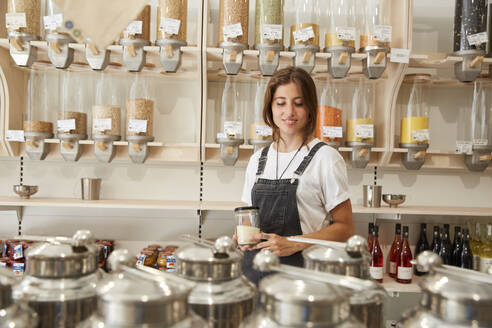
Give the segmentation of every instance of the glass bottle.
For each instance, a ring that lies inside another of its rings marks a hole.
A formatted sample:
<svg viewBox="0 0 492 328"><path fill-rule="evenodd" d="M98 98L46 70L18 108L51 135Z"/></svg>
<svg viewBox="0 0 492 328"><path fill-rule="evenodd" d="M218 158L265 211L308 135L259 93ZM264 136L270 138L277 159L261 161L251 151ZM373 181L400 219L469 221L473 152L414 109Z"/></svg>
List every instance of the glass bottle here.
<svg viewBox="0 0 492 328"><path fill-rule="evenodd" d="M374 223L370 222L368 226L368 245L369 253L372 253L373 242L374 240L373 234L374 228Z"/></svg>
<svg viewBox="0 0 492 328"><path fill-rule="evenodd" d="M440 231L439 226L435 225L433 229L433 238L431 246L431 249L434 253L439 254L440 248Z"/></svg>
<svg viewBox="0 0 492 328"><path fill-rule="evenodd" d="M390 277L395 278L396 278L397 268L397 264L402 245L401 234L401 224L397 223L395 227L395 237L391 247L389 259L390 261L389 269L389 273Z"/></svg>
<svg viewBox="0 0 492 328"><path fill-rule="evenodd" d="M461 227L457 226L455 226L455 230L453 243L452 248L452 265L460 267L461 265L461 251L462 244Z"/></svg>
<svg viewBox="0 0 492 328"><path fill-rule="evenodd" d="M445 224L443 229L442 232L442 236L440 246L439 256L441 257L443 264L451 264L452 260L452 252L450 239L449 234L449 224Z"/></svg>
<svg viewBox="0 0 492 328"><path fill-rule="evenodd" d="M408 239L409 237L408 226L403 226L403 243L401 251L398 257L397 270L397 276L396 280L400 283L407 284L411 283L412 280L413 266L411 262L413 258Z"/></svg>
<svg viewBox="0 0 492 328"><path fill-rule="evenodd" d="M473 269L473 255L472 250L470 246L470 239L469 230L464 228L463 233L463 237L462 248L460 256L460 266L463 268L469 269Z"/></svg>
<svg viewBox="0 0 492 328"><path fill-rule="evenodd" d="M483 272L487 272L488 268L492 265L492 224L488 223L486 227L486 234L481 246L480 251L480 271Z"/></svg>
<svg viewBox="0 0 492 328"><path fill-rule="evenodd" d="M480 251L482 243L481 234L481 226L479 222L475 223L471 231L472 232L470 240L470 244L473 256L473 263L474 265L473 270L479 271L480 259Z"/></svg>
<svg viewBox="0 0 492 328"><path fill-rule="evenodd" d="M384 264L383 254L379 244L378 235L378 226L374 226L372 231L373 241L373 246L371 252L370 275L372 280L382 283L383 281L383 262Z"/></svg>
<svg viewBox="0 0 492 328"><path fill-rule="evenodd" d="M421 223L421 228L419 240L416 246L415 255L416 257L422 252L430 249L429 244L427 238L427 226L425 223ZM417 266L415 268L415 274L419 276L425 274L422 272L418 271Z"/></svg>

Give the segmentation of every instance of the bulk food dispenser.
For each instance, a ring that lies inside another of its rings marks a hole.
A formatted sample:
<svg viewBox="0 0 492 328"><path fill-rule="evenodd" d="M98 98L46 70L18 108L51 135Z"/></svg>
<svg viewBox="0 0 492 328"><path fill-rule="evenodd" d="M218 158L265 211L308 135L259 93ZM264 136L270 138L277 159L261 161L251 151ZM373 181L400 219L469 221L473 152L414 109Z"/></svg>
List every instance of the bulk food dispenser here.
<svg viewBox="0 0 492 328"><path fill-rule="evenodd" d="M223 49L223 65L227 74L234 75L238 74L241 68L243 60L243 51L248 49L248 34L249 4L249 0L220 0L219 35L219 47Z"/></svg>
<svg viewBox="0 0 492 328"><path fill-rule="evenodd" d="M123 62L128 71L137 72L143 68L146 62L146 53L144 50L144 46L150 45L150 30L151 10L150 5L146 5L133 22L131 22L121 34L119 42L123 47Z"/></svg>
<svg viewBox="0 0 492 328"><path fill-rule="evenodd" d="M328 21L327 30L325 34L325 45L324 52L332 54L328 59L328 72L335 78L344 78L350 69L351 65L351 54L355 52L356 27L355 26L355 7L354 0L329 0L323 2L323 6L327 6L325 11L328 15Z"/></svg>
<svg viewBox="0 0 492 328"><path fill-rule="evenodd" d="M323 89L320 95L315 132L315 137L323 141L333 147L338 149L341 145L343 134L342 100L341 85L333 81L327 80L323 85Z"/></svg>
<svg viewBox="0 0 492 328"><path fill-rule="evenodd" d="M290 45L289 50L295 52L294 62L294 66L299 67L305 70L309 73L313 71L315 64L315 54L320 51L319 42L319 24L321 9L318 0L286 0L285 3L286 8L293 9L295 10L294 24L290 25Z"/></svg>
<svg viewBox="0 0 492 328"><path fill-rule="evenodd" d="M263 111L264 99L268 81L260 79L256 82L254 109L252 121L250 125L248 144L254 145L254 150L255 152L260 149L271 144L273 140L273 135L271 127L267 126L263 119Z"/></svg>
<svg viewBox="0 0 492 328"><path fill-rule="evenodd" d="M41 0L7 0L6 26L8 34L10 54L16 64L20 66L30 67L36 59L37 51L36 47L31 46L30 41L40 40L40 32L41 24L40 20L41 16Z"/></svg>
<svg viewBox="0 0 492 328"><path fill-rule="evenodd" d="M166 72L175 72L179 66L181 61L181 53L180 48L186 46L187 24L187 0L159 0L157 11L157 38L156 45L160 47L160 60L163 67Z"/></svg>
<svg viewBox="0 0 492 328"><path fill-rule="evenodd" d="M487 24L487 1L483 0L456 0L455 5L454 38L453 50L455 55L463 58L463 61L455 63L455 74L457 79L462 82L470 82L476 79L480 75L482 68L482 63L484 59L486 43L488 43Z"/></svg>
<svg viewBox="0 0 492 328"><path fill-rule="evenodd" d="M121 139L121 113L120 98L118 94L119 89L115 86L115 82L111 75L102 72L97 75L99 75L96 87L96 94L95 103L92 107L92 137L94 141L94 150L96 157L100 162L110 163L116 154L116 148L113 143Z"/></svg>
<svg viewBox="0 0 492 328"><path fill-rule="evenodd" d="M360 52L368 55L363 60L363 71L366 76L371 79L375 79L381 77L386 68L387 62L387 54L389 53L392 39L391 10L391 0L365 0L358 7L359 12L357 16L361 24L359 29L360 37Z"/></svg>
<svg viewBox="0 0 492 328"><path fill-rule="evenodd" d="M46 33L46 40L48 43L48 56L52 64L57 68L65 69L70 66L74 58L74 49L69 47L69 43L75 42L73 38L66 33L61 33L60 29L63 23L63 13L54 0L46 0L46 16L44 16L44 25Z"/></svg>
<svg viewBox="0 0 492 328"><path fill-rule="evenodd" d="M223 164L231 166L235 164L239 155L239 145L244 144L243 123L243 109L238 98L239 96L238 91L237 93L235 82L228 75L224 88L222 96L220 127L220 131L217 135L216 141L220 146L220 153Z"/></svg>
<svg viewBox="0 0 492 328"><path fill-rule="evenodd" d="M254 48L259 51L259 58L258 56L260 72L264 76L270 76L274 74L279 64L280 53L283 49L283 0L256 0L256 7L255 32L255 44Z"/></svg>
<svg viewBox="0 0 492 328"><path fill-rule="evenodd" d="M149 93L148 94L149 86L147 80L138 73L136 73L130 91L130 96L126 104L126 139L128 142L128 150L131 160L135 163L144 163L148 156L148 143L154 140L153 130L154 110L154 100L151 99Z"/></svg>
<svg viewBox="0 0 492 328"><path fill-rule="evenodd" d="M65 161L78 161L82 153L82 148L79 141L87 139L87 112L90 105L88 97L84 92L82 73L77 73L69 71L63 71L61 77L62 86L61 87L62 92L61 99L61 109L58 113L57 128L57 138L60 139L60 152Z"/></svg>
<svg viewBox="0 0 492 328"><path fill-rule="evenodd" d="M408 149L408 153L402 153L402 162L405 167L410 170L417 170L421 168L424 163L426 151L429 146L430 137L429 130L429 108L426 102L426 96L430 81L431 76L428 74L410 74L405 76L399 96L400 118L400 140L399 147Z"/></svg>
<svg viewBox="0 0 492 328"><path fill-rule="evenodd" d="M25 147L25 151L31 160L44 160L48 152L48 146L45 142L45 139L53 138L53 124L49 118L49 110L48 99L50 96L46 88L47 86L46 75L35 70L31 70L27 90L27 98L25 118L23 124L24 135L26 140Z"/></svg>
<svg viewBox="0 0 492 328"><path fill-rule="evenodd" d="M86 59L89 65L92 69L97 71L104 70L109 64L111 51L106 49L100 50L91 39L87 39L85 49Z"/></svg>

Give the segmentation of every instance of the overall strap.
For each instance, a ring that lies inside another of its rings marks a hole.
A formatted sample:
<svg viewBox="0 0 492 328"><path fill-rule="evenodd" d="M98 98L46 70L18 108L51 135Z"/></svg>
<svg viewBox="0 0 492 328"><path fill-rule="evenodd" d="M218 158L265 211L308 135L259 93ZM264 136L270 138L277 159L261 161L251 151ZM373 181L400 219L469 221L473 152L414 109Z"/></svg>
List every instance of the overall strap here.
<svg viewBox="0 0 492 328"><path fill-rule="evenodd" d="M312 148L307 156L305 156L303 160L297 169L294 173L295 174L299 176L301 176L310 163L312 159L318 150L322 147L327 145L327 144L323 142L319 142Z"/></svg>
<svg viewBox="0 0 492 328"><path fill-rule="evenodd" d="M257 171L256 176L259 176L263 174L266 164L267 160L267 156L270 146L269 144L268 146L264 147L264 148L261 153L261 155L259 159L259 162Z"/></svg>

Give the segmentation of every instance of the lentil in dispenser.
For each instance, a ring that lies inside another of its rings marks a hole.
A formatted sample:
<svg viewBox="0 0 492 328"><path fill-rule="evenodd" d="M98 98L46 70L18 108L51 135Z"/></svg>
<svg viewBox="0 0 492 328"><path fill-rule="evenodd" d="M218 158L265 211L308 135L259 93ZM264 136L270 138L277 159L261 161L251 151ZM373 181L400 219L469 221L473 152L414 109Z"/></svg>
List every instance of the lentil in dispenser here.
<svg viewBox="0 0 492 328"><path fill-rule="evenodd" d="M235 164L239 155L239 145L244 144L243 123L243 111L238 99L238 94L235 83L228 75L224 88L222 96L221 112L220 131L217 135L216 143L220 144L220 154L224 164L231 166Z"/></svg>
<svg viewBox="0 0 492 328"><path fill-rule="evenodd" d="M261 80L257 81L256 87L253 117L253 121L250 125L250 131L248 142L250 145L254 145L254 150L255 152L260 149L271 144L273 140L272 128L265 123L263 119L263 110L264 98L268 81L259 79Z"/></svg>
<svg viewBox="0 0 492 328"><path fill-rule="evenodd" d="M220 0L220 15L219 19L220 23L219 30L219 47L223 49L223 64L226 74L235 75L240 71L243 60L243 51L248 49L248 34L249 4L249 0Z"/></svg>
<svg viewBox="0 0 492 328"><path fill-rule="evenodd" d="M36 47L31 46L30 41L40 40L41 16L41 0L7 0L6 26L8 34L10 55L18 66L30 67L36 59L37 51Z"/></svg>
<svg viewBox="0 0 492 328"><path fill-rule="evenodd" d="M340 148L343 136L342 105L342 101L341 86L333 81L327 81L324 85L320 97L316 122L315 137L335 148Z"/></svg>
<svg viewBox="0 0 492 328"><path fill-rule="evenodd" d="M256 6L255 29L255 44L254 48L259 51L259 67L263 76L270 76L274 74L279 64L280 53L283 49L283 0L256 0Z"/></svg>
<svg viewBox="0 0 492 328"><path fill-rule="evenodd" d="M150 31L151 9L150 5L146 5L136 18L126 28L120 36L120 43L123 47L123 62L128 71L137 72L143 68L146 62L146 53L143 47L150 45Z"/></svg>
<svg viewBox="0 0 492 328"><path fill-rule="evenodd" d="M48 43L48 56L52 64L57 68L65 69L70 66L74 58L74 49L69 47L69 43L75 42L73 38L69 35L60 31L63 23L63 13L54 0L46 0L46 16L44 16L44 25L46 33L46 40Z"/></svg>

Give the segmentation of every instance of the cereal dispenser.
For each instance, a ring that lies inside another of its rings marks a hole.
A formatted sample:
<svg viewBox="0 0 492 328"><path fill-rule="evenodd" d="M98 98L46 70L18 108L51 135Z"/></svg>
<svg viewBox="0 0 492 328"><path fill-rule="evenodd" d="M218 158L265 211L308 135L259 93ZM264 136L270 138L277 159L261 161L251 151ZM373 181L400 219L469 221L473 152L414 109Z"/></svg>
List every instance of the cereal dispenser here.
<svg viewBox="0 0 492 328"><path fill-rule="evenodd" d="M399 147L408 149L408 153L402 153L402 162L405 167L410 170L417 170L421 168L424 163L426 151L428 149L430 137L429 132L429 109L426 102L426 91L429 86L430 79L430 75L426 74L411 74L405 76L399 97L401 103L399 104L401 117L400 126L400 142Z"/></svg>
<svg viewBox="0 0 492 328"><path fill-rule="evenodd" d="M48 56L52 64L57 68L65 69L70 66L74 58L74 49L69 47L69 43L75 42L71 36L66 33L62 33L59 31L63 23L63 14L61 10L57 5L54 0L46 0L46 12L47 16L44 16L44 25L46 32L46 40L48 43Z"/></svg>
<svg viewBox="0 0 492 328"><path fill-rule="evenodd" d="M255 32L255 49L259 51L259 67L263 76L271 76L276 70L279 64L280 51L283 51L283 0L256 0L256 7Z"/></svg>
<svg viewBox="0 0 492 328"><path fill-rule="evenodd" d="M374 144L375 131L374 130L374 111L375 83L362 78L355 79L356 85L352 102L352 106L351 110L348 114L346 125L346 145L353 148L350 160L352 167L357 168L365 168L370 160L370 151Z"/></svg>
<svg viewBox="0 0 492 328"><path fill-rule="evenodd" d="M328 0L322 5L327 6L328 20L328 29L325 35L325 45L324 52L332 54L328 59L328 72L335 78L344 78L350 69L351 65L351 54L355 52L355 40L356 36L355 19L355 7L354 0Z"/></svg>
<svg viewBox="0 0 492 328"><path fill-rule="evenodd" d="M43 160L46 158L48 151L48 147L44 140L53 137L53 125L48 116L49 113L47 103L49 95L46 89L46 74L42 74L35 70L31 70L27 90L27 101L25 117L23 124L24 135L26 140L25 147L25 151L31 160Z"/></svg>
<svg viewBox="0 0 492 328"><path fill-rule="evenodd" d="M89 106L87 96L82 85L82 74L68 71L62 72L62 84L61 111L58 112L57 129L57 138L60 139L60 152L63 158L67 161L78 161L82 153L82 148L78 141L87 139L87 110Z"/></svg>
<svg viewBox="0 0 492 328"><path fill-rule="evenodd" d="M361 24L359 31L360 33L360 52L367 54L367 57L363 59L363 71L366 76L371 79L376 79L380 77L385 70L387 63L387 54L389 53L392 39L391 12L391 0L365 0L363 4L358 7L359 12L358 17Z"/></svg>
<svg viewBox="0 0 492 328"><path fill-rule="evenodd" d="M16 64L20 66L30 67L36 59L37 51L35 47L31 46L30 41L40 40L41 16L41 0L7 0L6 26L8 34L10 54Z"/></svg>
<svg viewBox="0 0 492 328"><path fill-rule="evenodd" d="M273 135L271 127L267 126L263 119L263 112L264 98L268 81L259 79L256 84L256 87L253 117L252 122L250 126L250 133L248 141L249 145L254 145L254 150L255 152L260 149L271 144L273 140Z"/></svg>
<svg viewBox="0 0 492 328"><path fill-rule="evenodd" d="M153 131L154 109L154 100L150 99L148 92L148 82L137 73L131 87L130 96L126 104L126 138L129 148L128 152L131 159L134 163L144 163L148 156L148 143L154 141Z"/></svg>
<svg viewBox="0 0 492 328"><path fill-rule="evenodd" d="M470 82L476 79L482 71L482 63L484 59L486 43L488 42L487 25L487 0L456 0L455 5L454 40L453 50L455 55L462 57L463 61L455 63L455 74L458 80L462 82Z"/></svg>
<svg viewBox="0 0 492 328"><path fill-rule="evenodd" d="M294 24L290 26L290 45L289 50L295 52L294 62L294 66L299 67L310 73L314 69L315 63L315 54L320 51L319 44L319 21L321 9L318 0L290 0L285 2L285 6L288 8L295 8L295 17Z"/></svg>
<svg viewBox="0 0 492 328"><path fill-rule="evenodd" d="M180 48L186 46L187 22L187 0L159 0L159 5L157 11L157 38L156 45L160 47L160 61L166 72L176 72L181 60L181 53Z"/></svg>
<svg viewBox="0 0 492 328"><path fill-rule="evenodd" d="M243 112L238 99L239 94L236 89L236 86L231 77L227 77L222 96L221 112L220 131L217 135L217 143L220 144L220 153L224 164L232 166L236 163L239 155L239 145L244 144L243 131Z"/></svg>
<svg viewBox="0 0 492 328"><path fill-rule="evenodd" d="M109 65L110 59L110 55L111 51L106 49L100 50L91 39L87 39L86 42L85 49L86 59L90 67L94 70L98 71L103 70Z"/></svg>
<svg viewBox="0 0 492 328"><path fill-rule="evenodd" d="M327 81L324 85L320 97L316 122L315 137L323 141L334 148L340 147L343 136L342 106L341 85L332 81Z"/></svg>
<svg viewBox="0 0 492 328"><path fill-rule="evenodd" d="M136 19L132 21L120 35L120 43L123 47L123 62L128 71L137 72L143 68L146 62L146 53L143 47L150 45L150 28L151 10L150 5L146 5L136 18Z"/></svg>
<svg viewBox="0 0 492 328"><path fill-rule="evenodd" d="M121 110L119 98L117 93L117 89L113 80L110 75L101 72L96 87L96 96L95 103L92 107L92 137L95 143L94 150L96 157L100 162L110 163L116 154L116 148L112 142L121 140Z"/></svg>
<svg viewBox="0 0 492 328"><path fill-rule="evenodd" d="M243 60L243 51L248 49L248 34L249 4L249 0L220 0L220 6L219 47L223 48L223 65L227 74L235 75L240 71Z"/></svg>

